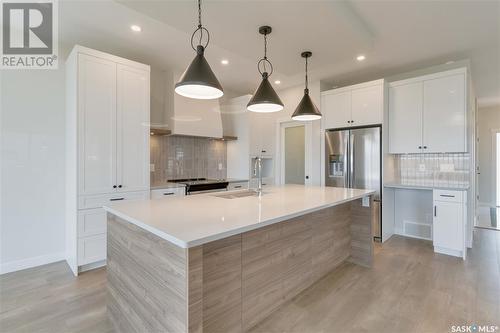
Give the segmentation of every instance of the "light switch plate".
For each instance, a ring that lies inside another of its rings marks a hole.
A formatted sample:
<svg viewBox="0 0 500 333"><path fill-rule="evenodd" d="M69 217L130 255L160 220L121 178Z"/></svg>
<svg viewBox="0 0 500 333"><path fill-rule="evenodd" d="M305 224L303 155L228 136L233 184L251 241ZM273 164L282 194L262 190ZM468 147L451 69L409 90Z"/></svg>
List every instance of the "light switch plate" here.
<svg viewBox="0 0 500 333"><path fill-rule="evenodd" d="M362 200L362 206L365 207L370 207L370 197L363 197Z"/></svg>
<svg viewBox="0 0 500 333"><path fill-rule="evenodd" d="M150 172L154 172L155 170L155 164L150 164Z"/></svg>
<svg viewBox="0 0 500 333"><path fill-rule="evenodd" d="M223 166L222 163L219 163L218 166L218 170L222 170Z"/></svg>

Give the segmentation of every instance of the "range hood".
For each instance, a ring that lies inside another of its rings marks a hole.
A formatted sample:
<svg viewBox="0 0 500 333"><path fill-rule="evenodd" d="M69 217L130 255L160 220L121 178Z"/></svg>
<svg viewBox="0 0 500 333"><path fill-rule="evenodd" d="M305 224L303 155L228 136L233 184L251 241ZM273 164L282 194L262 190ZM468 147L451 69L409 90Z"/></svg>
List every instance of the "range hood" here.
<svg viewBox="0 0 500 333"><path fill-rule="evenodd" d="M210 138L224 140L235 140L237 137L230 135L224 135L221 113L220 99L204 100L187 98L175 93L174 88L177 76L170 73L165 73L164 80L152 79L152 84L165 85L164 89L155 89L158 93L163 92L162 103L163 113L161 126L154 123L151 124L151 135L188 136ZM160 104L156 100L156 105Z"/></svg>

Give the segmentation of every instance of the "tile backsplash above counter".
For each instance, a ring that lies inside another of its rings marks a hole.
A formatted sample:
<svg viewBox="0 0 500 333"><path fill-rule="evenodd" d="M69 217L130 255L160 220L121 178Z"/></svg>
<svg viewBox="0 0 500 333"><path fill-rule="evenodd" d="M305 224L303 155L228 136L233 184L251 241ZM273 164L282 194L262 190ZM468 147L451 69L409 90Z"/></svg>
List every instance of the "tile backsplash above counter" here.
<svg viewBox="0 0 500 333"><path fill-rule="evenodd" d="M227 157L226 142L224 141L200 137L176 136L158 136L152 135L150 142L151 186L159 186L166 183L169 179L194 178L225 179L227 176Z"/></svg>
<svg viewBox="0 0 500 333"><path fill-rule="evenodd" d="M445 188L448 187L452 188L469 187L470 169L470 157L468 153L436 153L434 154L407 154L395 155L396 171L398 169L397 182L404 185L413 185Z"/></svg>

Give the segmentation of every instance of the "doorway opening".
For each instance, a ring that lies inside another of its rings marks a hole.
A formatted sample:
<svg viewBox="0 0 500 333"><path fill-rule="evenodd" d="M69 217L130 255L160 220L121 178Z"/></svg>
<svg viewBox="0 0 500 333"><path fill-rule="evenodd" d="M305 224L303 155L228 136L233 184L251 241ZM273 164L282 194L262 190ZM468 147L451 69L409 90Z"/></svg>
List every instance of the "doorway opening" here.
<svg viewBox="0 0 500 333"><path fill-rule="evenodd" d="M298 184L305 185L305 125L298 125L300 126L286 127L284 129L284 168L285 184Z"/></svg>
<svg viewBox="0 0 500 333"><path fill-rule="evenodd" d="M311 185L314 181L310 176L312 165L312 124L309 122L291 121L288 119L279 119L277 122L277 131L278 135L277 140L277 184L288 184Z"/></svg>

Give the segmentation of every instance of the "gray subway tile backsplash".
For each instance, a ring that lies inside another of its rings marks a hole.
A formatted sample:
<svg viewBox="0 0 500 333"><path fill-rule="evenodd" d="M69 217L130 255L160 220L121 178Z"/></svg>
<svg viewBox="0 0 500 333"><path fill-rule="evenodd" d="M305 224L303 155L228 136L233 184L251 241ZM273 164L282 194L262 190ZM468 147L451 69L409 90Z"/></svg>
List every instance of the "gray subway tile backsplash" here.
<svg viewBox="0 0 500 333"><path fill-rule="evenodd" d="M470 157L468 153L437 153L433 154L410 154L396 155L396 162L399 173L399 183L407 185L435 186L438 187L465 187L469 185L470 169Z"/></svg>
<svg viewBox="0 0 500 333"><path fill-rule="evenodd" d="M157 186L166 182L171 179L190 178L201 178L222 179L227 177L227 156L226 143L223 141L205 138L176 136L152 136L150 142L151 149L150 159L150 163L154 165L154 171L151 172L151 186Z"/></svg>

